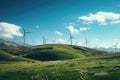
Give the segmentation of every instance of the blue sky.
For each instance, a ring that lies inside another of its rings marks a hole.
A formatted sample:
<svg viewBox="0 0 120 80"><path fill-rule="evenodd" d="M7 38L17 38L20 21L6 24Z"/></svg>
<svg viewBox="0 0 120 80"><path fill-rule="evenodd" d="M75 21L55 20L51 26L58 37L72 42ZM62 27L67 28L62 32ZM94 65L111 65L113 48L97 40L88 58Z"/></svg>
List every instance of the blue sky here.
<svg viewBox="0 0 120 80"><path fill-rule="evenodd" d="M55 40L55 43L69 43L69 36L70 32L75 38L73 40L74 44L80 45L84 45L85 39L86 38L90 41L89 46L94 47L96 45L100 47L109 47L113 46L116 42L120 41L120 35L119 37L120 31L120 0L71 0L0 0L0 24L1 22L0 27L2 27L6 24L3 24L2 22L10 24L13 24L19 27L23 27L27 30L25 31L30 31L31 33L27 35L27 43L30 44L38 45L42 44L42 35L44 35L47 39L47 43L52 43L52 40ZM1 28L0 33L1 33L0 38L6 38L4 39L14 40L22 42L23 41L22 36L9 33L13 36L12 38L8 37L4 37L6 31ZM20 29L20 33L22 34L22 32ZM120 43L118 46L120 47Z"/></svg>

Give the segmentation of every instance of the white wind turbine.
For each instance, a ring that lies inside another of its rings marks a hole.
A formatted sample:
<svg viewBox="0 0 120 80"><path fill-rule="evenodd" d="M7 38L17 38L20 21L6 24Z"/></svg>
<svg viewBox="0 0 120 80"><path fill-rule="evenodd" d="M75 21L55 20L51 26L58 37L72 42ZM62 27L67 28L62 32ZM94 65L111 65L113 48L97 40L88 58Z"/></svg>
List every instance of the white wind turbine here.
<svg viewBox="0 0 120 80"><path fill-rule="evenodd" d="M74 36L73 38L72 34L70 34L70 39L69 37L71 45L72 46Z"/></svg>
<svg viewBox="0 0 120 80"><path fill-rule="evenodd" d="M26 34L30 33L32 33L27 31L23 28L22 27L23 31L23 36L24 42L24 46L26 46Z"/></svg>
<svg viewBox="0 0 120 80"><path fill-rule="evenodd" d="M119 42L116 42L114 46L115 51L114 52L116 57L117 47Z"/></svg>
<svg viewBox="0 0 120 80"><path fill-rule="evenodd" d="M47 38L44 36L42 36L43 41L43 45L46 44Z"/></svg>
<svg viewBox="0 0 120 80"><path fill-rule="evenodd" d="M85 38L85 46L88 47L88 44L90 41L89 42L87 38Z"/></svg>

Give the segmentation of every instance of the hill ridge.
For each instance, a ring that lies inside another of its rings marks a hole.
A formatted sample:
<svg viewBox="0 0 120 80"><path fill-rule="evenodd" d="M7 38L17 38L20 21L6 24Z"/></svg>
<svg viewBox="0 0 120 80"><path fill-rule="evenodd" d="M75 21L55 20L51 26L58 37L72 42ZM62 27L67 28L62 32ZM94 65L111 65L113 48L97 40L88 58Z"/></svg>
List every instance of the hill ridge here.
<svg viewBox="0 0 120 80"><path fill-rule="evenodd" d="M106 53L107 53L107 52L94 49L90 48L88 48L80 46L76 46L72 45L74 46L63 44L47 44L43 45L39 45L31 47L31 50L29 50L24 54L26 54L28 55L24 56L25 57L33 59L45 61L54 60L63 60L68 59L81 58L85 58L89 56L102 55Z"/></svg>

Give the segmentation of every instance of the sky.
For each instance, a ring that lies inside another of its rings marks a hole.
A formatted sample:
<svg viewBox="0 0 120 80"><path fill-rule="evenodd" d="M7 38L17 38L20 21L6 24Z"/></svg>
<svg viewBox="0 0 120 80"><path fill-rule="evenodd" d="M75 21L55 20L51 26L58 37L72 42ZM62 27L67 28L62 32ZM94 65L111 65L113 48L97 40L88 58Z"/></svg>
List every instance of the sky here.
<svg viewBox="0 0 120 80"><path fill-rule="evenodd" d="M0 0L0 38L19 42L23 42L23 32L22 28L23 28L28 32L32 32L28 34L26 34L26 40L27 44L35 45L39 45L43 44L43 35L46 39L46 43L48 44L52 44L54 40L55 44L59 43L66 44L70 44L70 36L68 35L72 34L73 38L73 44L76 45L85 46L85 39L87 38L88 42L89 40L88 46L91 47L114 47L114 45L120 41L120 0L70 0ZM120 47L120 43L116 46Z"/></svg>

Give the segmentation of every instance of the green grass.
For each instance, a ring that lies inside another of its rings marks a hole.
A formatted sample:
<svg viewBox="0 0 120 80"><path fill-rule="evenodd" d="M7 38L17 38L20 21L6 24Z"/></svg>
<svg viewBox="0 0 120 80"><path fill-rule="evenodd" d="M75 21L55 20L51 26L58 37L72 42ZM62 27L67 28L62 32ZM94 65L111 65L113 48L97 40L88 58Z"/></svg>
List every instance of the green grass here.
<svg viewBox="0 0 120 80"><path fill-rule="evenodd" d="M18 52L22 50L23 49L15 48L15 50L12 48L1 50L0 51L0 80L120 80L120 68L117 68L114 66L119 65L120 65L120 53L116 53L118 54L116 56L112 54L106 54L106 52L88 48L78 46L62 45L44 45L40 46L36 46L29 48L27 48L18 54L34 54L36 55L35 59L38 55L40 58L41 54L44 59L47 56L44 54L49 54L49 56L47 55L50 59L47 58L43 61L30 61L25 59L27 58L19 57L23 59L24 60L19 59L20 58L16 56L16 58L19 61L12 59L15 58L12 54L17 54L16 52L18 51ZM54 61L44 61L46 60L56 60ZM13 51L11 54L7 52L12 51L13 49ZM55 56L51 58L50 56ZM46 52L44 53L42 54L42 52ZM2 56L5 58L1 58ZM71 58L72 56L72 60ZM54 58L55 57L57 58ZM6 60L3 60L4 59Z"/></svg>
<svg viewBox="0 0 120 80"><path fill-rule="evenodd" d="M100 51L93 49L83 47L77 46L64 45L60 44L56 44L52 45L53 44L47 44L49 45L35 46L30 49L30 50L25 52L27 55L25 57L38 60L44 61L59 60L73 59L78 58L85 58L89 56L102 55L106 53L107 52L101 51Z"/></svg>
<svg viewBox="0 0 120 80"><path fill-rule="evenodd" d="M0 50L0 61L34 61L34 60L29 59L17 56L11 54L4 51Z"/></svg>
<svg viewBox="0 0 120 80"><path fill-rule="evenodd" d="M120 76L120 70L110 71L115 66L119 64L120 64L119 60L120 60L119 58L106 60L106 59L97 58L93 57L89 57L86 59L80 59L80 58L68 60L56 61L37 62L37 61L33 63L31 62L0 62L0 80L22 80L20 79L25 80L120 80L119 74ZM105 66L101 68L99 66ZM101 64L98 63L101 62ZM103 56L106 57L108 56Z"/></svg>

